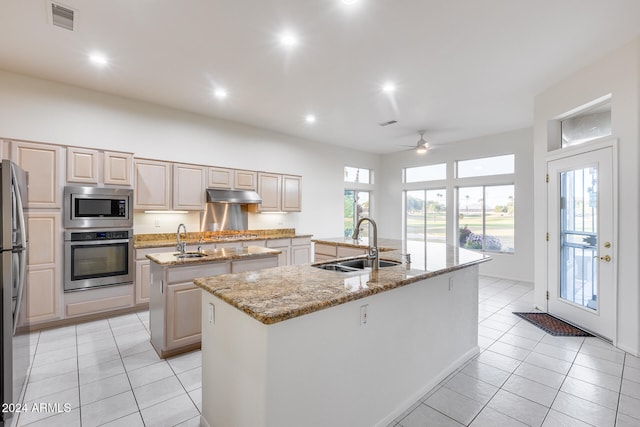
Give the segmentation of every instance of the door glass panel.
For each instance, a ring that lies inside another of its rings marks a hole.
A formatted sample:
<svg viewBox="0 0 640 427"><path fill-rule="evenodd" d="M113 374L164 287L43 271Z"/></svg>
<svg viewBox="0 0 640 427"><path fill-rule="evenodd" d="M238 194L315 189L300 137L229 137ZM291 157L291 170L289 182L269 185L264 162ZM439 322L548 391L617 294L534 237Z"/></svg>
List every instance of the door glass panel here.
<svg viewBox="0 0 640 427"><path fill-rule="evenodd" d="M569 302L594 310L598 310L598 263L596 262L598 233L598 170L594 167L588 167L564 172L560 174L561 198L561 237L560 242L561 248L560 297Z"/></svg>

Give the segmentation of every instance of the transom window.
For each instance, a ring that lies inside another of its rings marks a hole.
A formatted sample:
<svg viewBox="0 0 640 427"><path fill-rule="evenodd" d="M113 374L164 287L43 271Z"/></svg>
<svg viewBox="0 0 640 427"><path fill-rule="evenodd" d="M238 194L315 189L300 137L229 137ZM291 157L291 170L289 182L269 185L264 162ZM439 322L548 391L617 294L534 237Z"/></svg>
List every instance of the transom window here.
<svg viewBox="0 0 640 427"><path fill-rule="evenodd" d="M564 148L585 143L599 138L612 135L611 118L611 104L608 103L573 116L560 121L562 139L561 146Z"/></svg>
<svg viewBox="0 0 640 427"><path fill-rule="evenodd" d="M513 174L515 169L515 154L506 155L482 158L467 160L457 161L457 178L463 178L476 177L494 175Z"/></svg>
<svg viewBox="0 0 640 427"><path fill-rule="evenodd" d="M438 180L446 180L446 162L441 164L437 164L414 167L408 167L404 169L404 182L407 183L422 182Z"/></svg>
<svg viewBox="0 0 640 427"><path fill-rule="evenodd" d="M371 173L371 169L360 168L345 166L344 171L344 181L351 183L357 183L370 184L372 180Z"/></svg>

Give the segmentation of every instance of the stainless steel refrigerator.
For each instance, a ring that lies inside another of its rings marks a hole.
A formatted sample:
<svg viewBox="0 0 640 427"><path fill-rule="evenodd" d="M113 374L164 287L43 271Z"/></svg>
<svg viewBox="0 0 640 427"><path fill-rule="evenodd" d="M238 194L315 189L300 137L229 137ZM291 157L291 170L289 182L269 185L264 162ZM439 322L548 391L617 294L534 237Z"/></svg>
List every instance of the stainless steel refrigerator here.
<svg viewBox="0 0 640 427"><path fill-rule="evenodd" d="M27 174L10 160L1 160L0 167L0 253L2 255L0 267L0 276L2 280L1 295L1 313L0 336L2 345L0 378L1 386L0 391L3 404L1 414L0 427L13 425L12 403L17 403L25 381L30 362L28 339L24 343L26 335L20 336L16 335L16 329L25 283L27 256L27 238L25 217L23 209L27 194Z"/></svg>

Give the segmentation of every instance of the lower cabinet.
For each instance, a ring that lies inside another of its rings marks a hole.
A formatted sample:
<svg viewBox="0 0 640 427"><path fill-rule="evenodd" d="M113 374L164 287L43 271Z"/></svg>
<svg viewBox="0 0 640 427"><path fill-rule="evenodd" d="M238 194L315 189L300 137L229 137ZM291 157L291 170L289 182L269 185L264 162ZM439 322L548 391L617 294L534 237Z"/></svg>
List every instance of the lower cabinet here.
<svg viewBox="0 0 640 427"><path fill-rule="evenodd" d="M166 349L169 350L200 343L201 337L201 289L197 287L191 282L172 284L166 286Z"/></svg>
<svg viewBox="0 0 640 427"><path fill-rule="evenodd" d="M291 238L291 248L290 252L291 264L292 265L308 264L311 260L311 255L310 238Z"/></svg>
<svg viewBox="0 0 640 427"><path fill-rule="evenodd" d="M61 215L59 211L41 212L27 212L26 217L28 237L27 268L25 286L19 321L19 326L25 326L52 321L62 318L62 273L63 263L61 233Z"/></svg>
<svg viewBox="0 0 640 427"><path fill-rule="evenodd" d="M150 260L135 260L135 305L139 304L148 303L150 298L150 284L151 280L150 275Z"/></svg>
<svg viewBox="0 0 640 427"><path fill-rule="evenodd" d="M201 324L202 320L201 305L201 289L191 282L194 278L230 273L237 273L278 266L277 256L270 256L250 259L189 264L163 266L151 261L150 268L151 283L150 296L150 321L151 343L160 357L164 358L199 348L201 340Z"/></svg>

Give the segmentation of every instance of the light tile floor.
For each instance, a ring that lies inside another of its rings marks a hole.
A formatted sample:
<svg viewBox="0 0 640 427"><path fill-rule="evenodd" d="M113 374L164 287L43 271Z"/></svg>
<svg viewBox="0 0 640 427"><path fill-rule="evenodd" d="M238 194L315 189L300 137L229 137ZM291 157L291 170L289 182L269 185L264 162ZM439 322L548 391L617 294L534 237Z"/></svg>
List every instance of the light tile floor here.
<svg viewBox="0 0 640 427"><path fill-rule="evenodd" d="M451 375L388 426L398 427L435 426L465 426L480 427L511 426L592 426L613 427L640 426L640 359L617 349L599 338L553 337L512 314L513 311L533 311L533 288L531 284L481 276L479 294L479 336L480 354Z"/></svg>
<svg viewBox="0 0 640 427"><path fill-rule="evenodd" d="M533 286L527 283L481 277L479 294L479 342L481 353L450 376L389 425L396 427L433 426L618 426L640 426L640 359L625 353L597 338L564 338L551 336L513 315L512 311L531 311L533 304ZM26 412L19 415L18 426L175 426L198 426L201 407L201 353L197 351L165 360L159 359L149 342L148 311L99 321L44 331L31 335L34 357L24 401L32 408L32 403L69 404L71 411L58 413L54 411Z"/></svg>

